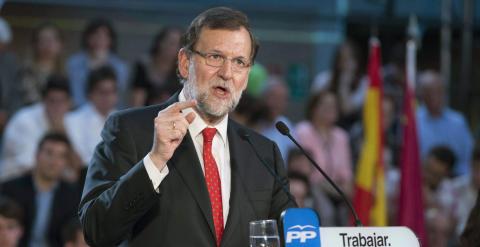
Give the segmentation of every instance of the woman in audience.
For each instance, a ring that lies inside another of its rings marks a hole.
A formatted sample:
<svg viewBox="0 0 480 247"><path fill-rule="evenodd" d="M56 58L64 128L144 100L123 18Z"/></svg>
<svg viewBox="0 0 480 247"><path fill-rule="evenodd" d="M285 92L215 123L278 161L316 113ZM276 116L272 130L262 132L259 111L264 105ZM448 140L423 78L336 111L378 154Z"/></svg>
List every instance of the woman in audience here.
<svg viewBox="0 0 480 247"><path fill-rule="evenodd" d="M182 29L171 27L166 27L159 32L154 38L149 52L149 56L141 59L133 66L131 86L132 87L131 102L131 106L142 106L164 101L180 87L176 73L176 69L177 53L180 47L180 41L182 33Z"/></svg>
<svg viewBox="0 0 480 247"><path fill-rule="evenodd" d="M41 101L41 91L45 86L48 78L53 75L65 75L63 55L63 37L58 27L51 23L44 23L37 27L34 31L32 38L32 46L33 50L32 57L25 64L21 72L20 86L22 101L23 105L35 103Z"/></svg>
<svg viewBox="0 0 480 247"><path fill-rule="evenodd" d="M348 130L354 122L359 119L368 85L368 81L364 74L364 64L361 60L359 49L353 41L348 40L339 46L335 54L332 69L329 71L325 71L320 73L316 76L312 85L312 91L317 92L329 90L333 92L338 97L339 115L339 125Z"/></svg>
<svg viewBox="0 0 480 247"><path fill-rule="evenodd" d="M86 83L87 77L91 70L107 65L111 66L114 70L117 76L119 91L120 95L124 95L127 88L128 69L125 62L118 57L115 53L117 45L116 42L116 34L111 23L109 21L101 19L97 19L88 24L82 36L82 50L76 53L70 57L67 63L67 67L74 103L78 106L86 102Z"/></svg>
<svg viewBox="0 0 480 247"><path fill-rule="evenodd" d="M338 117L337 102L336 95L328 91L315 94L308 102L306 115L307 120L299 123L296 128L296 133L298 137L298 141L310 152L317 163L345 192L347 196L351 196L353 181L350 145L347 133L343 130L335 125ZM335 225L339 226L348 224L348 215L346 212L347 208L339 196L322 176L319 172L312 172L310 176L310 180L312 184L312 191L317 200L323 204L319 206L322 220L322 225Z"/></svg>

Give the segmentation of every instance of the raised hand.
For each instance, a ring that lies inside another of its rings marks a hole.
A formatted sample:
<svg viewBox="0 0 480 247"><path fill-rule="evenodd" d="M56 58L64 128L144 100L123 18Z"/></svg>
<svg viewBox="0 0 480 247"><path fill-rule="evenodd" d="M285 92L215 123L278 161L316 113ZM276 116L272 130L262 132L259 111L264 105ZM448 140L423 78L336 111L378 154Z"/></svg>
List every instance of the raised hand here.
<svg viewBox="0 0 480 247"><path fill-rule="evenodd" d="M188 129L189 124L193 121L196 116L193 111L185 116L180 112L184 109L193 107L197 104L195 100L189 100L191 101L178 102L171 105L167 108L159 112L154 121L154 139L152 148L149 155L156 167L161 171L166 164L166 163L172 156L174 152L183 139Z"/></svg>

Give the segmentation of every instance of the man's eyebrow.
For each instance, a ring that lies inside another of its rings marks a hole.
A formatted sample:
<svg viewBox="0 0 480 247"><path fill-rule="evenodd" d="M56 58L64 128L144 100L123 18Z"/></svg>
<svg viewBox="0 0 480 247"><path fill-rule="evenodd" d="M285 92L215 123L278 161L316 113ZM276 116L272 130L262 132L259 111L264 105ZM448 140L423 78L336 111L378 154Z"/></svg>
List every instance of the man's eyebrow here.
<svg viewBox="0 0 480 247"><path fill-rule="evenodd" d="M223 52L219 50L215 49L209 51L206 53L211 53L220 54L224 56L225 56ZM239 56L233 57L233 59L247 59L247 58L241 55Z"/></svg>

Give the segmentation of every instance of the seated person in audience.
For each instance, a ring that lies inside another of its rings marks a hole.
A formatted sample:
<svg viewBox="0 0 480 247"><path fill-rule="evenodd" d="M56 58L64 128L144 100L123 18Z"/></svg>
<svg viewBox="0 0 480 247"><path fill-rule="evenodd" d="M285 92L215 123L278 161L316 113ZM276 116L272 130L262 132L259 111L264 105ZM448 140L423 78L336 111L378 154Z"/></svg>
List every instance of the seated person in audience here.
<svg viewBox="0 0 480 247"><path fill-rule="evenodd" d="M85 166L89 163L96 146L101 140L101 131L107 118L115 109L118 100L117 81L114 71L109 67L101 67L92 71L88 78L87 91L88 99L87 103L82 106L77 110L67 114L65 118L66 133L71 141L75 151L79 154L82 162Z"/></svg>
<svg viewBox="0 0 480 247"><path fill-rule="evenodd" d="M137 107L147 105L154 102L162 102L168 99L174 93L181 88L176 72L177 58L177 54L181 44L181 38L183 31L175 27L165 27L156 34L152 42L148 56L142 58L134 64L132 71L131 88L131 106Z"/></svg>
<svg viewBox="0 0 480 247"><path fill-rule="evenodd" d="M434 71L427 71L420 74L418 81L419 83L419 91L423 104L418 108L416 113L419 138L419 142L422 159L424 159L430 150L435 146L442 145L449 147L454 153L457 159L453 169L453 175L457 176L462 175L467 175L470 171L470 167L469 163L473 149L473 139L469 127L462 114L448 107L445 100L446 95L444 85L438 72Z"/></svg>
<svg viewBox="0 0 480 247"><path fill-rule="evenodd" d="M21 240L20 246L44 247L48 246L53 247L62 246L62 242L61 231L69 219L76 217L80 196L80 190L75 186L65 182L61 178L67 164L71 147L69 142L64 134L54 133L48 133L39 142L35 158L36 158L34 169L30 172L20 177L6 182L0 185L0 193L4 194L10 197L20 204L25 215L22 223L24 226L24 234Z"/></svg>
<svg viewBox="0 0 480 247"><path fill-rule="evenodd" d="M289 151L287 159L287 170L288 172L299 173L304 175L308 177L310 177L312 172L317 172L312 166L307 158L299 149L295 148Z"/></svg>
<svg viewBox="0 0 480 247"><path fill-rule="evenodd" d="M314 201L311 195L311 191L310 184L308 180L308 177L301 173L295 172L288 172L288 177L290 184L290 191L294 198L298 206L298 207L302 208L305 207L314 208Z"/></svg>
<svg viewBox="0 0 480 247"><path fill-rule="evenodd" d="M21 208L16 202L9 198L5 196L0 196L0 246L5 247L17 247L19 243L20 238L22 237L23 231L22 223L23 219L23 213Z"/></svg>
<svg viewBox="0 0 480 247"><path fill-rule="evenodd" d="M455 196L451 180L448 178L451 176L453 167L455 163L455 155L447 146L437 146L432 149L425 160L423 175L423 187L426 224L429 245L438 247L447 246L454 231L455 223L453 212L455 205Z"/></svg>
<svg viewBox="0 0 480 247"><path fill-rule="evenodd" d="M121 58L116 55L117 42L116 33L110 21L103 19L96 19L88 23L82 35L82 50L72 55L67 61L67 72L69 77L72 90L74 104L79 107L88 101L85 92L89 73L93 70L103 66L111 66L115 72L118 83L119 90L121 95L125 93L127 89L128 68L126 64Z"/></svg>
<svg viewBox="0 0 480 247"><path fill-rule="evenodd" d="M337 99L336 95L329 91L325 91L312 96L307 105L307 120L299 123L296 127L296 133L298 137L298 141L304 148L312 153L312 157L318 164L345 193L349 198L352 194L353 184L353 172L350 148L350 142L347 133L335 124L338 119ZM312 193L319 203L320 215L322 219L322 225L327 226L340 226L348 224L348 208L340 196L319 172L312 172L309 177L312 188Z"/></svg>
<svg viewBox="0 0 480 247"><path fill-rule="evenodd" d="M295 136L293 126L289 119L285 115L289 101L289 96L290 94L289 89L284 79L279 76L271 75L262 94L262 100L264 101L267 108L267 113L261 127L260 133L275 142L278 146L284 160L286 160L289 151L294 145L291 141L280 133L278 131L275 126L276 122L281 121L287 125L291 131L293 136Z"/></svg>
<svg viewBox="0 0 480 247"><path fill-rule="evenodd" d="M63 232L63 240L64 244L63 247L88 247L88 246L85 241L83 233L82 227L77 217L75 217L64 227Z"/></svg>
<svg viewBox="0 0 480 247"><path fill-rule="evenodd" d="M34 166L35 153L38 142L46 132L51 131L64 132L64 117L71 107L70 92L68 82L65 78L56 76L49 79L43 91L43 100L33 105L22 108L12 117L8 123L3 137L2 158L0 165L0 180L4 181L10 178L21 175L30 170Z"/></svg>
<svg viewBox="0 0 480 247"><path fill-rule="evenodd" d="M32 51L32 55L23 65L19 75L19 81L18 81L21 94L20 97L23 105L29 105L41 101L41 93L46 84L49 77L53 75L65 75L63 55L63 37L59 28L55 25L51 23L42 23L33 31L31 47Z"/></svg>

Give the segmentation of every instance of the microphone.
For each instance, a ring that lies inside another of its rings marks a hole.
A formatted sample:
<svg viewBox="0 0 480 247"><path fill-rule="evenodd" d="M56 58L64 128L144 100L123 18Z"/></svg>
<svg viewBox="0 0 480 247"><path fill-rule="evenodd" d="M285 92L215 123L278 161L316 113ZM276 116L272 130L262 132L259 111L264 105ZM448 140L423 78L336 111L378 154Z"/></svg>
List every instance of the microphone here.
<svg viewBox="0 0 480 247"><path fill-rule="evenodd" d="M319 166L310 156L296 140L292 136L289 129L286 125L286 124L281 121L278 121L275 125L278 131L283 135L287 136L301 151L307 158L311 163L325 178L333 187L340 195L342 198L347 204L354 218L356 227L357 226L361 226L363 225L358 216L351 203L345 195L344 193L333 181Z"/></svg>
<svg viewBox="0 0 480 247"><path fill-rule="evenodd" d="M281 185L282 189L286 194L289 200L295 204L296 206L296 203L293 197L290 193L286 186L288 184L288 180L287 179L283 180L263 158L258 152L254 145L251 141L250 139L250 135L245 129L239 128L238 130L238 134L240 135L242 139L249 143L249 144L257 157L270 174L274 177L277 182Z"/></svg>

